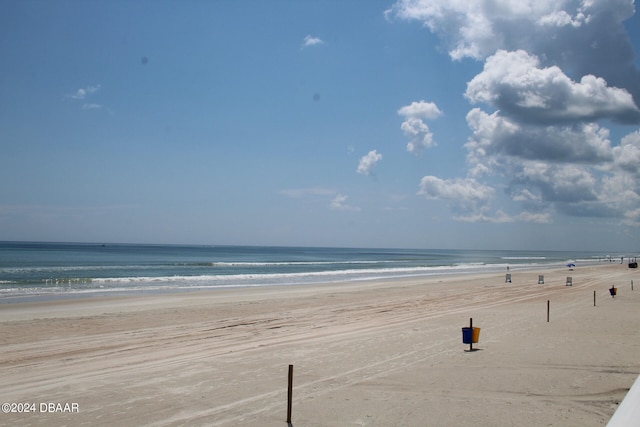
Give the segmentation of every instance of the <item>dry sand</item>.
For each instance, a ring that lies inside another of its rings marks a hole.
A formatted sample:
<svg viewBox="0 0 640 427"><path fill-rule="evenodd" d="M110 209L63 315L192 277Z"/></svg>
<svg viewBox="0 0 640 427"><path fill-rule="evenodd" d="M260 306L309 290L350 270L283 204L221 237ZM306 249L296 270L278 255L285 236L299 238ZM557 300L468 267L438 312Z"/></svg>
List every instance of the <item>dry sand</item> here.
<svg viewBox="0 0 640 427"><path fill-rule="evenodd" d="M593 267L532 271L511 271L513 283L505 283L505 274L448 276L316 286L296 286L113 298L98 298L0 306L1 378L0 402L36 403L35 413L0 413L0 424L28 426L181 426L286 426L288 364L294 365L292 426L604 426L640 372L640 273L617 263ZM461 330L471 319L482 330L476 352L465 352ZM43 413L41 403L64 403L77 404L77 413ZM619 295L612 299L607 289L615 283ZM573 286L564 286L568 275L573 276ZM545 284L537 284L538 274L545 275ZM547 323L547 301L550 301L550 317ZM595 290L598 306L592 305ZM634 277L637 290L630 290Z"/></svg>

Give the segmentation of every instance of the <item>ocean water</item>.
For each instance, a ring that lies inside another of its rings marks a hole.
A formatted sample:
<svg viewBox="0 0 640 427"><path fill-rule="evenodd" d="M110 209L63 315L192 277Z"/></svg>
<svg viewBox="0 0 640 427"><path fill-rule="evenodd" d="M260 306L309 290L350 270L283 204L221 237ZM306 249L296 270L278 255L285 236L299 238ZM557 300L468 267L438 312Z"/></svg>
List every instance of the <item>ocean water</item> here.
<svg viewBox="0 0 640 427"><path fill-rule="evenodd" d="M571 261L578 264L602 262L609 254L586 252L459 250L329 248L169 245L6 242L0 242L0 304L44 297L50 298L95 295L177 291L261 286L310 284L462 273L502 271L534 268L541 265L562 266ZM614 262L620 262L620 255L612 255Z"/></svg>

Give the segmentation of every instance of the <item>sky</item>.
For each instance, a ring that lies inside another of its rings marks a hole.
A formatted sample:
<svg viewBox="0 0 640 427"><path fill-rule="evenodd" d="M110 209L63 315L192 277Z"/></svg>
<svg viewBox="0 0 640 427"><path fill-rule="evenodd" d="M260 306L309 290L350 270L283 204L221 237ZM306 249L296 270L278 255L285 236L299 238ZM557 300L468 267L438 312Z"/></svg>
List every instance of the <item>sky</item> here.
<svg viewBox="0 0 640 427"><path fill-rule="evenodd" d="M640 23L633 0L500 0L296 1L292 0L140 1L0 0L0 240L35 241L422 248L640 251Z"/></svg>

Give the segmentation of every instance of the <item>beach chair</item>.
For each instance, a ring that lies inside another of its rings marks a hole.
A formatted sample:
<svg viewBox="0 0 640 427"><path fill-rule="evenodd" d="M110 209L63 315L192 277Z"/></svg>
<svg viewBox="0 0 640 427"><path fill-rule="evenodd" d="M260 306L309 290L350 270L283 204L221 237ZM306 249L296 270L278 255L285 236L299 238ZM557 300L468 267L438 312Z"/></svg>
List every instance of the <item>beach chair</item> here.
<svg viewBox="0 0 640 427"><path fill-rule="evenodd" d="M572 277L567 277L566 282L565 286L566 285L567 286L572 286Z"/></svg>
<svg viewBox="0 0 640 427"><path fill-rule="evenodd" d="M544 275L539 275L538 278L538 284L544 284Z"/></svg>
<svg viewBox="0 0 640 427"><path fill-rule="evenodd" d="M511 278L511 274L509 273L507 273L506 276L505 283L510 283L512 282Z"/></svg>

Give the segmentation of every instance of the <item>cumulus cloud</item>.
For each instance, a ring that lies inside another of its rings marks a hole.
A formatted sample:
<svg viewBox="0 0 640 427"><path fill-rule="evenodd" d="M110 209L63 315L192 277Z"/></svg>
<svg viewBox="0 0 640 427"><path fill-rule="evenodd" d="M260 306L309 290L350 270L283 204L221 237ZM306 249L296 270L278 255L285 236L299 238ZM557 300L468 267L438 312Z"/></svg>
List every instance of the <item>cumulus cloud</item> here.
<svg viewBox="0 0 640 427"><path fill-rule="evenodd" d="M413 102L409 105L402 107L398 110L398 114L405 119L401 125L401 129L405 135L410 139L407 145L407 151L420 155L424 149L430 148L436 144L433 138L433 135L428 126L423 120L428 119L433 120L440 116L442 113L435 103L422 101Z"/></svg>
<svg viewBox="0 0 640 427"><path fill-rule="evenodd" d="M632 137L627 137L625 144L615 148L611 147L608 130L593 123L579 125L572 127L540 127L517 125L495 114L489 115L475 108L467 117L474 134L465 145L469 150L470 177L477 170L484 172L480 176L499 176L504 179L508 195L527 212L533 215L545 214L545 222L549 222L549 214L553 211L572 216L621 217L627 209L632 208L640 193L636 178L631 177L639 170L633 159L640 147ZM519 221L534 218L520 215ZM626 187L620 184L626 181Z"/></svg>
<svg viewBox="0 0 640 427"><path fill-rule="evenodd" d="M303 41L302 47L304 48L319 45L324 44L324 41L320 38L309 35L306 35Z"/></svg>
<svg viewBox="0 0 640 427"><path fill-rule="evenodd" d="M482 203L493 196L495 190L472 179L462 179L444 180L434 176L424 176L420 183L420 191L417 193L428 198L436 198L456 200L467 200L476 203Z"/></svg>
<svg viewBox="0 0 640 427"><path fill-rule="evenodd" d="M442 113L434 102L426 102L422 100L417 102L413 102L409 105L403 107L398 110L398 114L399 114L405 117L412 117L430 119L435 119L439 117Z"/></svg>
<svg viewBox="0 0 640 427"><path fill-rule="evenodd" d="M430 30L443 38L450 50L450 54L455 60L468 55L479 60L501 48L512 46L526 46L528 50L543 42L545 38L555 38L559 33L548 30L559 29L588 31L585 27L597 24L593 21L606 19L609 25L613 26L631 17L634 13L634 0L480 0L472 2L445 0L400 0L385 13L389 17L395 16L401 19L422 21ZM529 39L528 35L539 32L542 28L547 30L535 40Z"/></svg>
<svg viewBox="0 0 640 427"><path fill-rule="evenodd" d="M501 50L486 60L483 71L472 79L468 84L465 96L472 102L486 102L500 110L501 114L516 118L520 121L542 124L551 124L581 121L592 121L606 118L626 123L636 123L640 117L640 111L627 91L623 89L608 87L605 80L591 75L583 76L579 82L573 82L558 66L542 67L538 58L522 50L511 52Z"/></svg>
<svg viewBox="0 0 640 427"><path fill-rule="evenodd" d="M526 41L527 36L535 32L537 26L579 27L589 18L578 6L577 1L549 0L480 0L471 2L450 0L400 0L387 12L387 16L396 16L402 19L422 21L431 31L442 37L452 58L457 60L466 57L481 59L501 48L507 48L511 45L523 45Z"/></svg>
<svg viewBox="0 0 640 427"><path fill-rule="evenodd" d="M459 220L504 222L512 220L545 223L550 222L558 213L572 216L612 217L621 219L623 223L639 225L637 212L640 208L640 131L632 133L618 141L613 141L606 123L640 124L640 73L635 64L636 57L623 23L635 13L634 0L399 0L385 13L389 19L418 20L440 38L453 61L469 58L484 62L483 70L468 82L465 96L473 106L465 117L471 133L466 142L468 172L465 178L443 179L429 175L421 180L419 194L431 200L447 200ZM409 140L408 151L417 151L434 145L434 137L424 120L436 118L426 106L415 103L398 111L405 119L401 128ZM491 204L499 203L494 190L484 182L500 183L511 203L510 208L520 208L521 212L508 214L502 208L491 213Z"/></svg>
<svg viewBox="0 0 640 427"><path fill-rule="evenodd" d="M640 208L632 211L629 211L625 212L625 217L623 223L623 224L633 226L640 226Z"/></svg>
<svg viewBox="0 0 640 427"><path fill-rule="evenodd" d="M622 138L621 144L613 149L614 165L621 170L631 175L636 179L640 179L640 131L636 131Z"/></svg>
<svg viewBox="0 0 640 427"><path fill-rule="evenodd" d="M479 0L475 1L433 0L399 0L386 13L388 17L420 21L441 38L452 59L457 60L467 57L482 60L501 49L511 51L521 49L545 59L545 63L557 65L562 69L570 69L577 78L588 75L592 75L603 78L611 86L625 89L632 94L636 104L640 104L640 74L635 66L635 54L622 23L635 13L634 0Z"/></svg>
<svg viewBox="0 0 640 427"><path fill-rule="evenodd" d="M476 220L480 218L489 218L486 213L495 192L494 189L471 178L463 179L459 178L448 180L442 179L435 176L424 176L420 181L418 194L428 199L434 199L447 200L458 214L458 219L471 220Z"/></svg>
<svg viewBox="0 0 640 427"><path fill-rule="evenodd" d="M515 218L500 209L493 211L491 207L491 203L495 196L495 190L491 187L481 183L472 178L441 179L435 176L425 176L420 181L419 195L432 200L444 200L449 203L454 213L453 218L459 221L472 222L485 222L500 223L513 222L517 219L521 221L532 222L541 222L545 220L544 215L519 216L521 218Z"/></svg>
<svg viewBox="0 0 640 427"><path fill-rule="evenodd" d="M529 162L522 165L520 173L518 177L520 182L526 183L528 188L535 188L541 191L542 200L550 202L564 202L571 203L597 200L598 196L596 191L597 185L597 180L593 173L587 168L579 166L563 164L561 165L550 165L545 163L535 162Z"/></svg>
<svg viewBox="0 0 640 427"><path fill-rule="evenodd" d="M366 155L361 158L357 169L357 173L365 175L371 175L374 169L378 162L382 160L382 155L376 152L378 150L372 150Z"/></svg>
<svg viewBox="0 0 640 427"><path fill-rule="evenodd" d="M545 160L559 162L597 163L612 160L611 147L608 129L602 128L594 123L579 123L569 126L535 126L518 122L502 116L497 112L489 114L475 107L467 115L467 123L473 134L465 146L469 149L471 163L481 163L488 156L502 155L531 160Z"/></svg>

